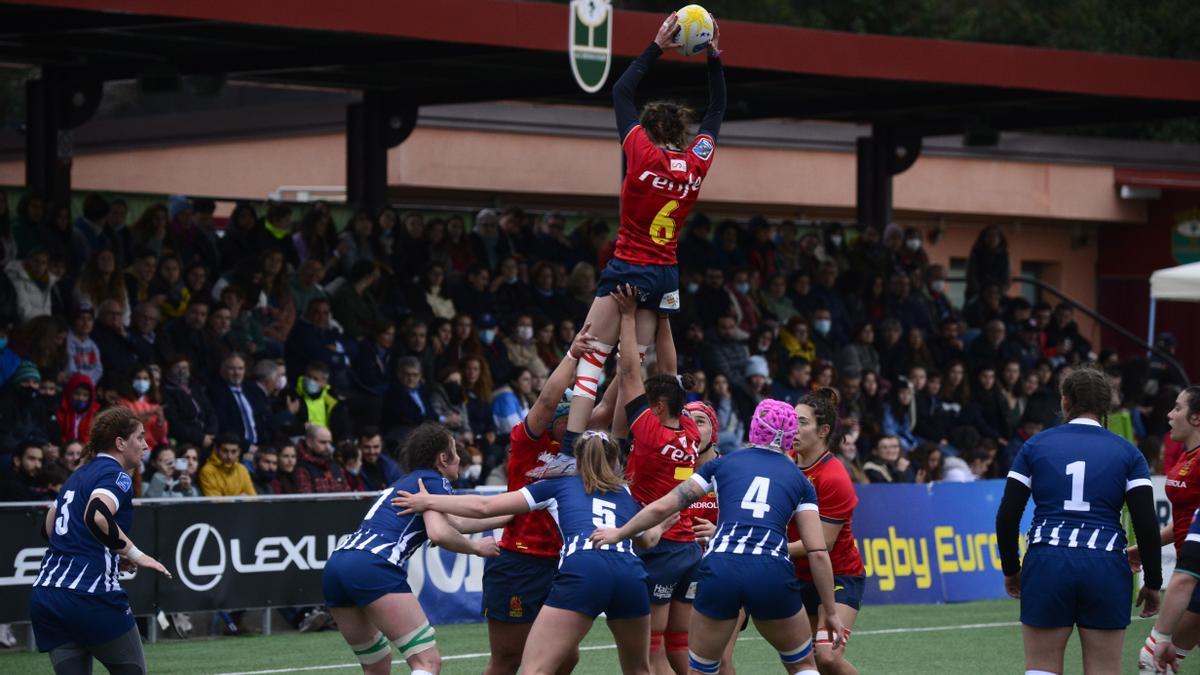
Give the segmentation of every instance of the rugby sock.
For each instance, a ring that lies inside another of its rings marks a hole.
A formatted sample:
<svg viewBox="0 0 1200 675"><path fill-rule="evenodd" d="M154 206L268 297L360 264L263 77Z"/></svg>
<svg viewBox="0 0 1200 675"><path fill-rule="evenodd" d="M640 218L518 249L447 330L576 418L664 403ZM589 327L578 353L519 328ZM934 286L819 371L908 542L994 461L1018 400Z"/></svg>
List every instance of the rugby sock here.
<svg viewBox="0 0 1200 675"><path fill-rule="evenodd" d="M670 652L688 651L688 632L675 632L669 631L665 633L665 640L666 650Z"/></svg>
<svg viewBox="0 0 1200 675"><path fill-rule="evenodd" d="M1182 649L1177 646L1176 645L1175 650L1180 667L1187 656L1192 650L1190 649Z"/></svg>
<svg viewBox="0 0 1200 675"><path fill-rule="evenodd" d="M650 642L649 648L651 653L664 651L664 640L665 634L662 632L651 631Z"/></svg>
<svg viewBox="0 0 1200 675"><path fill-rule="evenodd" d="M708 659L701 657L689 650L689 668L705 675L714 675L719 674L721 659Z"/></svg>
<svg viewBox="0 0 1200 675"><path fill-rule="evenodd" d="M1026 670L1024 675L1057 675L1059 674L1048 671L1038 670Z"/></svg>
<svg viewBox="0 0 1200 675"><path fill-rule="evenodd" d="M412 670L410 675L435 675L430 671L420 669L422 670Z"/></svg>

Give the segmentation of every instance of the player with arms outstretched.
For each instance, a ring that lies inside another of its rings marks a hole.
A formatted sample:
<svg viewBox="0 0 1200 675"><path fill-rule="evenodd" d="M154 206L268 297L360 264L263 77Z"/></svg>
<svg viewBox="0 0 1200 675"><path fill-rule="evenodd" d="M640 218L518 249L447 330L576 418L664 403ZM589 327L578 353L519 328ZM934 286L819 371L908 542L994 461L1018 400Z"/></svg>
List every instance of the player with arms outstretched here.
<svg viewBox="0 0 1200 675"><path fill-rule="evenodd" d="M832 542L830 557L833 569L836 609L845 631L846 642L836 649L825 621L824 608L820 606L818 589L812 574L803 543L794 527L790 528L789 554L793 558L797 576L802 582L805 606L814 636L814 653L820 672L825 675L852 675L858 672L845 658L847 642L860 609L865 581L865 569L852 532L852 520L858 497L845 467L828 449L829 438L838 425L838 393L825 386L805 395L795 407L798 429L793 446L796 462L814 487L818 497L821 525L826 542Z"/></svg>
<svg viewBox="0 0 1200 675"><path fill-rule="evenodd" d="M679 46L677 18L673 12L660 28L655 39L617 81L612 89L617 128L624 152L624 175L621 192L619 228L614 256L602 272L587 320L595 329L594 353L584 357L577 368L569 421L560 456L534 474L534 478L570 473L574 438L587 429L606 361L618 337L618 308L609 295L620 285L631 285L639 290L636 339L624 346L629 354L636 347L643 357L657 328L656 314L678 313L680 302L676 251L681 227L697 199L701 185L712 164L719 130L725 111L725 84L718 46L719 31L714 21L714 36L708 48L709 105L695 138L689 135L690 110L670 102L648 102L639 119L635 102L636 86L664 50Z"/></svg>
<svg viewBox="0 0 1200 675"><path fill-rule="evenodd" d="M405 440L404 457L409 474L382 491L363 519L358 530L343 540L327 561L322 577L325 600L345 641L349 644L365 673L380 675L391 672L391 647L392 643L415 675L434 675L440 671L441 661L436 645L435 634L407 580L407 560L427 541L453 552L493 557L500 551L492 537L470 540L462 532L487 532L506 523L508 518L481 521L455 522L438 512L398 516L388 499L402 490L416 491L421 483L433 494L450 494L450 481L459 476L460 459L453 436L440 424L424 423L409 433Z"/></svg>
<svg viewBox="0 0 1200 675"><path fill-rule="evenodd" d="M719 520L717 530L697 574L697 589L689 632L689 672L714 675L720 671L722 655L737 625L740 610L744 607L762 636L777 650L788 674L817 675L809 623L803 609L801 590L787 551L787 525L795 519L808 555L836 649L841 644L843 631L835 606L832 571L821 527L815 490L794 462L783 453L790 447L798 426L793 408L782 401L767 399L758 404L751 420L749 447L706 463L688 480L644 509L621 529L597 531L591 538L597 544L616 542L639 528L651 526L695 502L717 485Z"/></svg>
<svg viewBox="0 0 1200 675"><path fill-rule="evenodd" d="M83 675L92 673L92 658L98 659L110 672L119 675L140 675L147 672L140 638L127 598L118 580L119 571L141 566L171 576L159 562L136 547L129 537L133 525L132 482L131 473L141 462L147 447L143 425L131 410L113 407L95 417L87 452L90 459L68 478L47 514L43 531L49 542L32 590L30 617L38 649L49 654L56 675Z"/></svg>
<svg viewBox="0 0 1200 675"><path fill-rule="evenodd" d="M1070 422L1039 433L1026 441L1015 459L996 518L998 545L1008 594L1020 600L1026 674L1063 673L1065 646L1075 625L1079 627L1084 672L1093 675L1118 674L1125 630L1129 623L1132 582L1121 519L1122 505L1128 503L1137 540L1156 544L1144 549L1145 584L1137 596L1144 618L1158 611L1161 577L1159 535L1148 465L1137 447L1103 428L1113 396L1106 376L1096 368L1082 367L1069 374L1061 383L1061 407ZM1032 493L1036 507L1023 563L1018 554L1018 529L1024 506Z"/></svg>
<svg viewBox="0 0 1200 675"><path fill-rule="evenodd" d="M1167 472L1165 490L1172 507L1173 522L1160 532L1160 542L1164 546L1174 543L1177 559L1182 559L1191 529L1195 528L1193 515L1200 507L1200 442L1200 385L1185 388L1178 396L1172 410L1168 412L1169 433L1172 439L1183 444L1185 451ZM1196 589L1186 606L1185 611L1171 626L1169 641L1173 647L1174 664L1179 666L1200 640L1200 589ZM1147 638L1138 660L1140 673L1156 673L1153 657L1164 636L1155 629ZM1139 547L1133 546L1128 549L1131 565L1135 573L1141 569L1141 557ZM1172 580L1172 588L1186 584L1186 580L1175 576Z"/></svg>
<svg viewBox="0 0 1200 675"><path fill-rule="evenodd" d="M641 546L653 546L661 531L658 527L603 546L595 546L587 537L599 527L615 527L625 524L639 508L616 472L620 454L615 442L604 432L588 431L580 437L577 475L534 482L518 490L493 497L471 495L445 496L427 493L422 485L414 495L403 491L392 505L413 511L429 513L431 509L464 517L483 518L504 514L518 514L546 510L555 522L562 540L561 563L554 574L550 592L532 626L521 661L522 672L531 675L549 675L563 670L576 660L579 644L590 630L596 617L604 613L617 646L622 672L628 675L649 675L649 664L647 659L650 609L645 589L646 572L643 563L634 553L634 539Z"/></svg>

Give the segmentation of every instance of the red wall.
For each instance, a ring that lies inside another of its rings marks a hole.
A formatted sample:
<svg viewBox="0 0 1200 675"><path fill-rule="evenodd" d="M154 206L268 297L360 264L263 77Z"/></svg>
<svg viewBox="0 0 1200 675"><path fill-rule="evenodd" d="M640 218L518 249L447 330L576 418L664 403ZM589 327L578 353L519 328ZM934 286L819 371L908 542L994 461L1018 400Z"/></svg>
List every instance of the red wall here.
<svg viewBox="0 0 1200 675"><path fill-rule="evenodd" d="M1180 210L1200 207L1200 193L1164 192L1162 198L1148 204L1148 225L1106 225L1100 229L1098 242L1097 283L1098 311L1135 334L1145 338L1148 326L1149 296L1149 276L1155 270L1180 264L1171 254L1171 234L1175 224L1175 213ZM1200 321L1200 304L1183 302L1159 302L1157 312L1156 333L1173 332L1178 340L1176 355L1186 369L1193 382L1200 381ZM1139 355L1140 349L1113 331L1105 329L1102 336L1103 347L1117 350L1124 358Z"/></svg>

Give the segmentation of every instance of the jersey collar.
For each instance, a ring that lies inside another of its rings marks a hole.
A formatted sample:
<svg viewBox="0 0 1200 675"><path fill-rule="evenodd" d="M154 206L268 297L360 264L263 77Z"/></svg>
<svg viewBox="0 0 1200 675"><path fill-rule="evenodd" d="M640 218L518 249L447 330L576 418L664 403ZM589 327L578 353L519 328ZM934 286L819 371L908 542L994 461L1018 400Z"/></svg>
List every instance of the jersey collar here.
<svg viewBox="0 0 1200 675"><path fill-rule="evenodd" d="M1072 424L1077 424L1099 427L1103 426L1099 422L1088 418L1074 418L1067 423Z"/></svg>
<svg viewBox="0 0 1200 675"><path fill-rule="evenodd" d="M94 456L98 459L101 458L107 458L121 465L122 469L124 468L123 465L119 459L112 455L107 453L98 453Z"/></svg>

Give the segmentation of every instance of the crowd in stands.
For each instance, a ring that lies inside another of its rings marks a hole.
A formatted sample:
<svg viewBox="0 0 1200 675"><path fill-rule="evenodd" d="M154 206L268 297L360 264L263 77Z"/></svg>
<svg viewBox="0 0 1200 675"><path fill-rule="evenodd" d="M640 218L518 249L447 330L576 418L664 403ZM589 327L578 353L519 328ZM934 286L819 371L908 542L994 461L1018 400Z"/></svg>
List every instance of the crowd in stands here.
<svg viewBox="0 0 1200 675"><path fill-rule="evenodd" d="M143 419L151 451L135 480L138 495L152 498L376 490L402 475L395 453L404 434L424 421L439 420L455 433L465 457L459 487L505 483L506 442L580 327L614 243L612 226L594 217L569 224L562 214L485 209L472 216L357 211L341 224L328 204L239 203L222 226L213 201L176 196L133 215L124 200L88 194L78 215L29 193L11 209L0 194L0 499L48 499L82 461L95 413L106 406L127 406ZM815 386L834 385L841 393L837 452L859 482L923 482L1004 476L1023 439L1061 420L1056 384L1071 367L1097 360L1121 386L1110 425L1151 449L1165 431L1165 412L1182 382L1161 360L1120 362L1114 352L1098 350L1079 333L1070 305L1033 304L1012 293L1006 239L998 225L984 228L969 256L963 306L948 299L946 267L930 263L923 234L915 228L773 223L760 217L714 224L699 214L686 225L678 247L683 310L671 320L681 368L698 382L690 397L708 401L718 413L723 452L741 446L751 411L765 396L794 402Z"/></svg>

